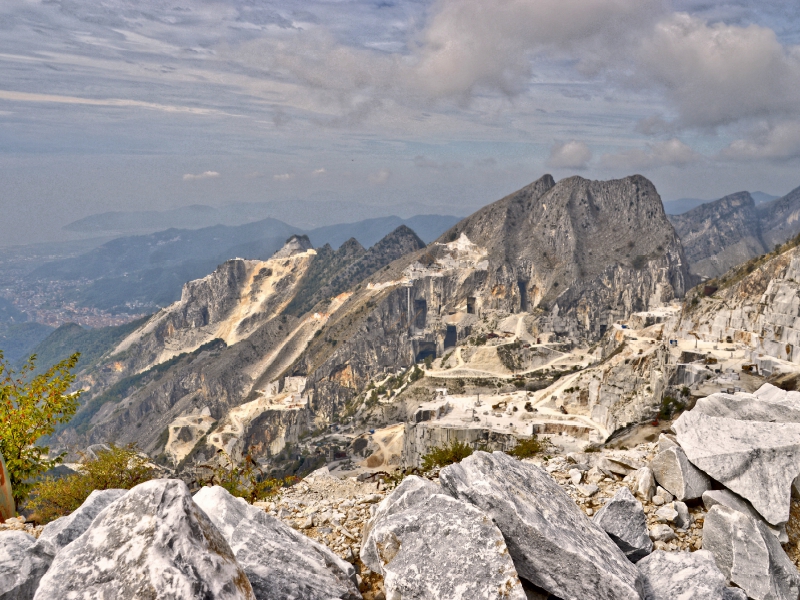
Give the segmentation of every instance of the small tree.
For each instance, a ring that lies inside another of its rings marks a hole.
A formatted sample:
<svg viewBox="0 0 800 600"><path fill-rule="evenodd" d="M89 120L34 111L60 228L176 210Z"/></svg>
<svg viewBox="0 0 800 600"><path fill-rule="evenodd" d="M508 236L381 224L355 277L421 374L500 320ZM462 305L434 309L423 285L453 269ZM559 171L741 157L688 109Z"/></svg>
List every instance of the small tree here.
<svg viewBox="0 0 800 600"><path fill-rule="evenodd" d="M67 393L76 376L72 372L81 354L77 353L55 365L43 373L30 377L34 371L36 356L32 355L16 374L0 352L0 451L5 459L12 487L14 499L18 506L25 500L32 486L32 480L62 461L64 454L49 459L49 447L38 444L42 437L52 435L57 425L68 421L77 411L80 392Z"/></svg>

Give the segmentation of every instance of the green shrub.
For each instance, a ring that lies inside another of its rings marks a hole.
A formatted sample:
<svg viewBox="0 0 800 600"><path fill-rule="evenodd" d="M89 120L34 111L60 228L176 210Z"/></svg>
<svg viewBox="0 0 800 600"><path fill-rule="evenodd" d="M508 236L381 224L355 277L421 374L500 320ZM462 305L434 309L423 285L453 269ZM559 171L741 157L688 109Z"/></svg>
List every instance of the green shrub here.
<svg viewBox="0 0 800 600"><path fill-rule="evenodd" d="M659 411L659 418L664 419L670 419L676 412L685 408L685 403L671 396L664 396L661 403L661 407Z"/></svg>
<svg viewBox="0 0 800 600"><path fill-rule="evenodd" d="M221 462L214 466L200 465L209 471L208 475L199 479L200 486L220 485L233 496L244 498L250 503L263 500L277 493L280 489L294 485L300 480L296 477L292 476L281 479L267 478L256 461L248 454L240 464L235 464L225 452L219 452L222 456Z"/></svg>
<svg viewBox="0 0 800 600"><path fill-rule="evenodd" d="M424 372L415 365L409 377L410 382L415 382L424 377Z"/></svg>
<svg viewBox="0 0 800 600"><path fill-rule="evenodd" d="M108 451L101 451L96 454L97 458L84 462L79 468L78 473L57 479L48 477L34 485L31 491L31 498L25 506L35 513L38 521L44 524L78 509L94 490L119 489L130 489L139 484L154 478L155 474L147 459L139 455L134 446L122 448L112 445Z"/></svg>
<svg viewBox="0 0 800 600"><path fill-rule="evenodd" d="M534 433L530 438L518 440L517 445L506 453L519 459L528 458L532 457L538 454L542 453L548 449L549 445L548 441L546 439L540 440Z"/></svg>
<svg viewBox="0 0 800 600"><path fill-rule="evenodd" d="M467 443L454 440L449 446L435 447L422 457L422 470L427 471L437 467L442 467L459 462L473 453L473 448Z"/></svg>

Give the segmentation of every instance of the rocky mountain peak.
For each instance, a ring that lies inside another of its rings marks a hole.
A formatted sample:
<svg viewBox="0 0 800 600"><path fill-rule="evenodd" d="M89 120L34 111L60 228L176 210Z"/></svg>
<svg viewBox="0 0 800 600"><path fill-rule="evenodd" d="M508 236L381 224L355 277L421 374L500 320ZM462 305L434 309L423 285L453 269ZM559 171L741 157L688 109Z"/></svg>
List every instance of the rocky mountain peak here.
<svg viewBox="0 0 800 600"><path fill-rule="evenodd" d="M284 246L271 257L275 259L283 258L287 258L296 254L307 251L313 248L311 241L307 235L299 235L295 234L286 240Z"/></svg>

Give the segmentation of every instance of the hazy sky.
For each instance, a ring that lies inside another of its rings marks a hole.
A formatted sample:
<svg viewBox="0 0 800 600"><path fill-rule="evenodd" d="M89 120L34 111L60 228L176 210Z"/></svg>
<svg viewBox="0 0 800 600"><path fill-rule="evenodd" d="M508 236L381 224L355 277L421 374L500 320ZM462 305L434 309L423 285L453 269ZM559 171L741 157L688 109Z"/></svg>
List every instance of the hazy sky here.
<svg viewBox="0 0 800 600"><path fill-rule="evenodd" d="M800 183L800 3L774 0L703 1L609 0L283 0L0 0L0 245L57 238L59 225L96 212L313 197L374 203L419 202L464 213L516 189L550 171L556 178L576 174L599 180L640 173L652 179L665 199L691 197L714 198L743 189L782 195Z"/></svg>

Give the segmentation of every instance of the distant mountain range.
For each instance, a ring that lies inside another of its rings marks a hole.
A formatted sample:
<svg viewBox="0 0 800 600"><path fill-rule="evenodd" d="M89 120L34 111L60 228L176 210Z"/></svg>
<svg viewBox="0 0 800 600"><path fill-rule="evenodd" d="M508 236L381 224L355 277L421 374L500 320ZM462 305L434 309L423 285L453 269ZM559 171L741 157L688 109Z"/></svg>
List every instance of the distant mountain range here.
<svg viewBox="0 0 800 600"><path fill-rule="evenodd" d="M199 229L217 225L236 226L272 219L289 222L303 229L312 229L334 224L351 223L367 218L374 219L399 215L406 218L416 215L438 212L445 214L460 213L457 206L434 206L414 202L386 205L370 205L356 202L304 200L296 199L287 201L256 203L234 203L218 207L203 205L192 205L164 211L113 211L88 216L65 225L63 229L77 233L101 235L115 235L147 234L171 228L186 229Z"/></svg>
<svg viewBox="0 0 800 600"><path fill-rule="evenodd" d="M427 244L458 221L459 217L436 215L419 215L408 219L391 216L306 230L272 218L237 226L218 225L197 229L169 229L146 235L119 237L76 257L50 262L35 269L29 276L33 279L66 280L86 280L90 281L70 298L79 305L99 308L103 310L142 313L170 304L180 297L180 290L185 282L202 277L227 260L238 257L266 261L292 234L306 234L315 248L330 245L334 250L352 237L367 248L403 224L411 229Z"/></svg>
<svg viewBox="0 0 800 600"><path fill-rule="evenodd" d="M715 202L712 200L706 200L694 198L682 198L677 200L663 201L665 212L669 215L679 215L687 212L704 204ZM756 205L777 199L780 196L776 196L762 192L750 192L750 195Z"/></svg>

